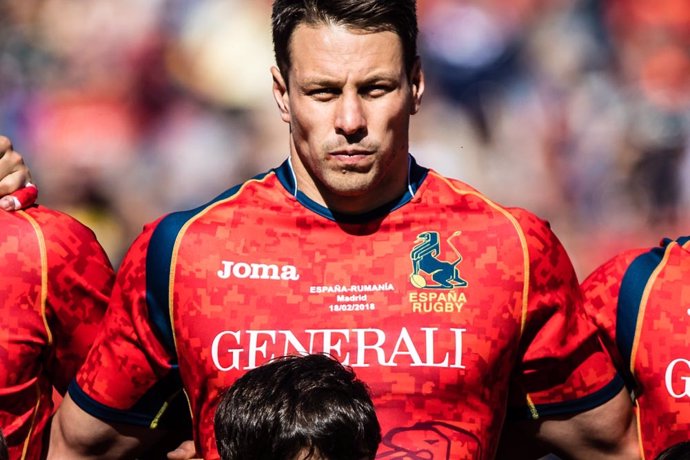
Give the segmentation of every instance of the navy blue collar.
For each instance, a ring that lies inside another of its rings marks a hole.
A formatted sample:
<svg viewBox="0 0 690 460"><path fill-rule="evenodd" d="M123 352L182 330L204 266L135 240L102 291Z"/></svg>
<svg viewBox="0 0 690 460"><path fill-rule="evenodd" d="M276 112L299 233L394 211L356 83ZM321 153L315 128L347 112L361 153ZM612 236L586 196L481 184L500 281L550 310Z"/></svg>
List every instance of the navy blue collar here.
<svg viewBox="0 0 690 460"><path fill-rule="evenodd" d="M419 166L413 156L409 154L408 165L408 169L407 188L403 195L396 199L375 209L362 214L353 215L334 212L322 205L314 201L301 191L297 189L296 178L289 158L274 170L280 182L290 194L294 196L299 203L316 213L328 219L341 222L352 223L362 223L383 217L398 208L410 201L421 185L428 173L428 169L423 167Z"/></svg>

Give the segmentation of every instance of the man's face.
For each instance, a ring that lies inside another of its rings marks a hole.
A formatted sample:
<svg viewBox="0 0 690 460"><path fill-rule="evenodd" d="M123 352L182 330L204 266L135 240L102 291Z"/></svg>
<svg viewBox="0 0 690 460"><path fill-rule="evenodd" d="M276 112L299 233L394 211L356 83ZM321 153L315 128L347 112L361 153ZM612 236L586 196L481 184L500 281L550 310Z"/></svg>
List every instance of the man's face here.
<svg viewBox="0 0 690 460"><path fill-rule="evenodd" d="M311 198L340 212L357 213L372 209L396 198L402 194L406 185L409 117L418 110L423 90L423 77L417 64L410 79L405 70L401 40L397 34L388 31L372 33L351 30L342 26L324 25L313 26L299 25L293 32L290 45L291 63L288 87L277 69L273 68L274 92L283 120L291 125L291 156L299 188Z"/></svg>

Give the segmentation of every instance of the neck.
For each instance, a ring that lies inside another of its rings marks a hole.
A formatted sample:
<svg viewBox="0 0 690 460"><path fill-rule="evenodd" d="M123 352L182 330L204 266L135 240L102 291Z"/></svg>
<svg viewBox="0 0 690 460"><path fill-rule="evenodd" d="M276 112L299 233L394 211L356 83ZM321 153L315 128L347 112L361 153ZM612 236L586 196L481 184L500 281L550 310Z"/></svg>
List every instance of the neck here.
<svg viewBox="0 0 690 460"><path fill-rule="evenodd" d="M315 202L328 208L331 212L349 215L363 214L378 208L399 198L408 190L408 178L409 158L406 154L389 167L389 171L378 181L373 182L361 190L352 190L344 192L329 187L317 179L304 165L296 155L290 155L291 166L294 173L297 189Z"/></svg>

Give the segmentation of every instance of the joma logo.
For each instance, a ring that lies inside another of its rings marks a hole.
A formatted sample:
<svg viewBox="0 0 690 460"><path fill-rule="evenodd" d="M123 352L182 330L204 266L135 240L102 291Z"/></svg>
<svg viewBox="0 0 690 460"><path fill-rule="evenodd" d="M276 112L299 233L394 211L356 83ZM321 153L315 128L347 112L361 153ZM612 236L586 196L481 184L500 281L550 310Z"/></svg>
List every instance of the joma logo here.
<svg viewBox="0 0 690 460"><path fill-rule="evenodd" d="M243 262L225 261L221 261L222 267L217 272L217 276L222 279L227 279L232 277L240 279L259 279L282 280L298 280L300 277L295 266L289 265L280 266L275 264L249 263Z"/></svg>

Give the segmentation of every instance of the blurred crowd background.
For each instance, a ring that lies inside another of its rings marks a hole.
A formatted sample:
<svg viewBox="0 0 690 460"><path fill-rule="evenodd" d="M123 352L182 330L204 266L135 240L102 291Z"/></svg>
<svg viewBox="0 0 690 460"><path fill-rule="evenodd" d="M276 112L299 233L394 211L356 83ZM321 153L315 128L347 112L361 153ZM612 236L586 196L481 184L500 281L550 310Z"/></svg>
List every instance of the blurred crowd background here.
<svg viewBox="0 0 690 460"><path fill-rule="evenodd" d="M525 207L548 219L570 253L581 278L622 248L654 245L663 237L690 233L690 141L690 1L681 0L418 0L421 56L427 77L427 90L421 112L413 118L411 150L421 163L468 182L502 204ZM93 228L116 266L142 225L169 211L194 207L244 179L279 164L288 154L288 127L280 120L271 95L270 0L0 0L0 133L9 136L30 165L40 189L39 202L69 212Z"/></svg>

